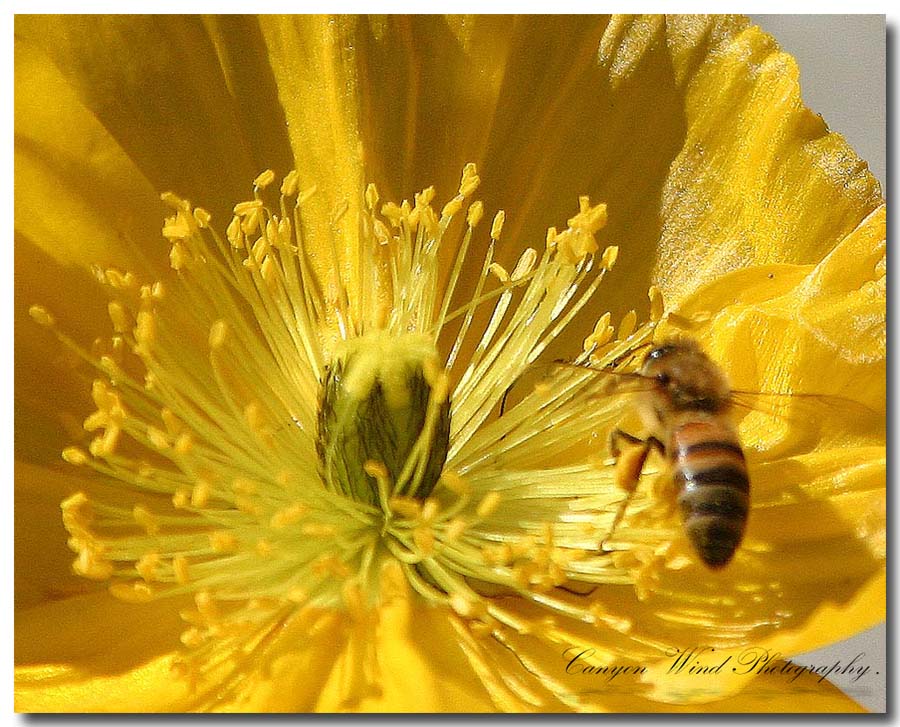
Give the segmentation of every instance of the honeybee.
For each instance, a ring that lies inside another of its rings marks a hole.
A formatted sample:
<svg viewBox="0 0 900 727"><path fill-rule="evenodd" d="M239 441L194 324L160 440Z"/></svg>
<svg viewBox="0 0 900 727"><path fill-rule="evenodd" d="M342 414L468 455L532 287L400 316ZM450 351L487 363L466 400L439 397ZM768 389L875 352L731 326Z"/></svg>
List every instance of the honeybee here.
<svg viewBox="0 0 900 727"><path fill-rule="evenodd" d="M656 345L647 354L638 373L648 385L636 394L636 406L648 433L643 439L616 428L610 436L610 450L617 463L617 482L628 494L619 509L610 532L614 532L640 480L644 464L651 450L656 449L670 464L676 491L677 504L685 531L698 556L709 569L717 570L726 566L733 557L743 538L750 506L750 482L743 450L731 413L732 407L731 391L724 373L691 339L679 339ZM633 447L627 457L622 447L624 441Z"/></svg>
<svg viewBox="0 0 900 727"><path fill-rule="evenodd" d="M744 451L733 416L736 406L790 420L793 427L814 436L825 412L841 414L842 424L869 422L877 415L864 405L840 397L807 393L773 393L732 390L722 369L706 355L696 341L687 337L640 345L620 357L608 368L597 368L577 362L565 361L532 365L536 370L548 366L590 373L600 386L591 386L592 396L629 395L645 429L640 437L616 427L609 437L609 451L615 462L617 484L626 492L600 548L606 550L641 480L645 462L654 449L668 464L676 504L685 532L698 557L710 570L722 570L734 557L743 539L750 507L750 477ZM650 346L636 371L624 371L620 365L625 360L633 360L644 346ZM502 417L510 389L501 401L500 413ZM802 416L787 417L784 411L789 408ZM553 387L535 386L535 391L545 391Z"/></svg>

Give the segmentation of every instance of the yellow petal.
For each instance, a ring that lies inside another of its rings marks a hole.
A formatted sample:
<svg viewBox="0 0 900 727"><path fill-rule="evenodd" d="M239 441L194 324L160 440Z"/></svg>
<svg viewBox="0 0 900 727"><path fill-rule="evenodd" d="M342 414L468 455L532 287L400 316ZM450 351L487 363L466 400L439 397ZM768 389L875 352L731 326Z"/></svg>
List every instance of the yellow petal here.
<svg viewBox="0 0 900 727"><path fill-rule="evenodd" d="M842 621L851 621L853 630L849 633L858 633L883 621L885 616L886 581L884 572L872 577L845 608L825 604L816 610L803 631L784 631L755 643L731 649L693 651L697 646L687 647L679 654L653 665L642 678L653 685L652 699L679 704L709 702L714 711L720 711L716 700L730 696L747 705L758 704L752 711L761 710L756 693L765 681L785 695L795 691L802 697L801 702L804 706L791 711L827 711L815 708L816 698L805 699L804 691L819 683L819 674L802 674L791 680L796 673L785 675L785 671L765 671L768 667L787 660L790 656L812 650L836 641L835 629L843 630ZM705 665L723 665L714 675L707 678L690 673L689 666L699 662ZM681 663L679 657L686 657Z"/></svg>
<svg viewBox="0 0 900 727"><path fill-rule="evenodd" d="M659 330L659 337L685 332L700 338L711 355L723 364L735 388L760 391L813 393L851 398L880 413L885 410L886 351L885 318L885 211L883 205L859 224L817 265L789 266L753 266L728 274L698 289L680 304L676 325Z"/></svg>
<svg viewBox="0 0 900 727"><path fill-rule="evenodd" d="M609 201L609 237L623 248L614 308L628 309L655 275L670 304L710 313L698 330L746 388L803 391L829 371L827 389L884 411L884 214L877 186L845 144L800 104L794 62L742 18L602 18L375 19L275 18L222 20L127 18L22 19L16 22L24 71L16 90L48 83L87 131L85 146L69 150L77 158L98 147L113 158L111 175L126 195L148 186L177 189L219 212L245 196L259 154L295 160L305 183L320 185L305 207L304 232L321 272L338 262L354 287L356 213L368 178L409 195L422 175L436 168L420 185L456 177L463 161L484 161L488 205L511 210L500 245L508 251L542 239L547 224L566 219L578 193ZM665 572L651 601L636 604L633 586L610 587L603 595L618 630L607 642L641 651L709 636L728 644L757 634L791 654L864 627L883 614L884 473L883 432L868 431L787 460L775 458L762 425L743 424L772 465L757 479L761 505L751 519L747 548L721 585L700 569ZM443 611L414 606L407 586L369 622L327 623L306 652L289 654L272 669L272 677L239 708L288 709L322 708L478 710L496 704L524 709L543 702L549 710L578 704L542 684L530 691L498 680ZM73 602L105 614L108 596L93 601L74 599L27 610L22 618L22 698L98 705L105 688L115 702L136 678L144 695L159 678L176 620L167 611L128 607L140 619L163 613L160 631L141 623L136 636L115 607L108 618L135 640L113 658L95 650L115 651L95 614L86 617L88 644L74 630ZM65 167L47 162L61 129L40 140L41 109L23 103L22 137L42 143L17 145L17 169L29 188L16 201L31 227L18 227L23 245L41 244L62 263L85 260L77 237L98 233L100 242L83 252L104 254L125 224L86 217L105 206ZM543 651L565 628L548 626L544 635L521 635L533 650L525 663L496 639L488 646L517 673L540 665ZM21 401L36 413L23 420L38 453L50 418L39 403L42 368L36 365ZM73 184L57 218L40 215L49 185ZM53 576L26 582L29 604L53 593ZM778 695L765 704L800 709L807 701L767 683ZM847 710L847 701L824 686L815 705ZM44 517L44 503L26 488L25 519ZM733 631L730 611L761 593L763 605L744 608ZM785 493L780 480L799 471L811 475ZM59 266L42 283L62 290L67 280ZM825 560L845 570L844 581L815 567ZM759 698L748 692L731 704L758 710ZM790 340L796 365L782 365L783 340ZM16 544L31 554L47 530ZM293 695L278 688L314 672ZM837 604L820 608L822 579ZM31 342L24 365L39 361L41 348ZM58 677L73 687L58 690L38 676ZM285 112L258 113L277 97ZM486 687L474 686L479 664L488 674ZM777 619L768 618L777 599L785 604ZM741 685L715 684L715 697ZM645 704L630 694L621 710ZM855 335L848 341L840 333L847 320ZM56 671L56 658L80 665ZM802 538L789 537L787 525L803 529ZM73 235L57 222L73 217ZM48 574L60 571L53 550ZM596 709L617 706L598 697ZM440 644L422 643L423 630ZM59 629L41 631L50 619Z"/></svg>
<svg viewBox="0 0 900 727"><path fill-rule="evenodd" d="M352 291L358 287L352 282L360 272L356 267L357 218L366 181L359 128L360 107L359 72L357 65L357 20L351 17L297 16L263 16L260 21L278 89L279 99L284 109L301 190L316 186L316 192L303 206L303 235L314 262L323 274L339 262ZM332 249L339 257L336 262L332 256ZM331 282L329 274L325 279L327 285Z"/></svg>
<svg viewBox="0 0 900 727"><path fill-rule="evenodd" d="M59 712L178 711L186 708L186 683L177 679L171 671L171 656L179 645L178 636L184 625L178 614L179 601L139 605L120 603L104 591L50 602L17 612L15 622L16 644L16 710L32 712Z"/></svg>
<svg viewBox="0 0 900 727"><path fill-rule="evenodd" d="M382 592L387 600L379 609L375 632L364 628L355 637L360 645L358 651L351 647L341 656L342 660L360 660L370 654L377 663L377 673L367 689L365 678L349 690L340 675L365 667L348 664L342 669L339 664L323 691L316 709L325 712L350 709L365 712L476 712L493 711L493 704L476 678L458 644L451 625L451 617L447 609L433 607L418 601L397 564L386 566L382 579Z"/></svg>
<svg viewBox="0 0 900 727"><path fill-rule="evenodd" d="M829 133L823 121L801 104L797 65L792 57L780 51L772 39L754 26L728 32L717 44L717 54L708 58L689 76L684 95L685 137L663 187L660 253L654 276L668 301L676 303L704 283L740 266L780 262L810 263L821 259L882 202L879 185L840 135ZM679 19L676 24L696 33L697 20Z"/></svg>
<svg viewBox="0 0 900 727"><path fill-rule="evenodd" d="M27 40L18 37L16 45L15 166L16 181L15 208L16 231L26 241L37 246L58 263L88 268L93 264L118 266L128 270L142 260L129 243L137 242L162 252L157 232L163 209L152 186L116 140L83 102L43 50ZM46 104L46 98L54 98L54 104ZM46 304L56 303L58 294ZM17 21L17 33L22 24Z"/></svg>
<svg viewBox="0 0 900 727"><path fill-rule="evenodd" d="M120 674L98 675L82 672L73 667L61 665L49 665L22 667L16 670L15 707L16 712L41 713L77 713L110 712L145 713L187 711L191 702L185 683L173 678L171 657L163 656Z"/></svg>
<svg viewBox="0 0 900 727"><path fill-rule="evenodd" d="M155 192L170 190L199 201L224 225L232 205L247 194L247 182L261 171L248 154L249 130L243 129L235 109L239 101L230 95L214 44L210 40L202 20L195 16L95 16L19 16L16 23L16 39L38 47L48 56L85 107L91 111L149 181ZM157 219L148 231L155 234L159 228ZM263 53L261 45L251 52Z"/></svg>
<svg viewBox="0 0 900 727"><path fill-rule="evenodd" d="M58 471L17 461L15 472L16 481L15 500L15 587L16 607L20 609L97 589L96 585L73 574L70 568L75 555L65 546L68 536L62 524L59 503L79 489L69 476Z"/></svg>
<svg viewBox="0 0 900 727"><path fill-rule="evenodd" d="M30 315L30 307L37 303L43 304L55 319L57 328L80 341L89 342L109 331L108 295L86 270L61 263L17 234L16 238L14 322L15 326L15 446L17 459L44 463L56 462L61 448L78 439L81 422L90 404L89 393L83 379L76 374L81 362L62 346L54 332L36 323ZM52 388L47 386L48 381L54 381ZM78 304L72 305L76 296Z"/></svg>
<svg viewBox="0 0 900 727"><path fill-rule="evenodd" d="M800 712L854 712L865 711L818 674L789 672L788 655L797 653L794 643L764 640L733 649L704 647L694 644L677 653L672 647L667 647L667 656L657 659L637 656L640 648L653 647L652 642L632 650L631 657L623 657L615 643L620 634L599 635L597 630L575 624L570 630L549 626L530 635L512 636L508 631L495 641L482 639L482 647L500 662L511 653L501 646L514 646L516 657L539 682L542 700L536 710L533 705L519 704L516 711L560 711L568 709L601 712L755 712L783 711ZM814 617L815 626L821 628L831 626L828 620L836 614L838 609L822 608ZM689 667L698 664L721 668L708 673L689 673ZM864 593L848 610L852 614L874 594ZM878 591L877 582L869 585ZM678 661L685 654L686 662Z"/></svg>
<svg viewBox="0 0 900 727"><path fill-rule="evenodd" d="M232 107L238 124L242 144L251 158L254 173L271 168L281 177L294 168L285 115L278 99L278 92L258 18L247 15L219 15L202 17L202 22L213 46L229 95L237 101ZM194 201L202 203L198 196ZM248 192L244 186L243 195Z"/></svg>
<svg viewBox="0 0 900 727"><path fill-rule="evenodd" d="M81 672L99 675L120 673L161 655L175 652L179 646L179 637L184 625L177 611L185 606L182 598L137 605L118 601L105 590L43 603L37 606L20 610L15 619L17 665L65 664Z"/></svg>
<svg viewBox="0 0 900 727"><path fill-rule="evenodd" d="M742 691L728 698L704 703L690 703L689 694L703 678L694 678L677 693L678 702L674 704L655 701L645 702L642 709L626 698L619 698L615 711L650 711L676 713L859 713L867 711L827 680L819 681L814 675L790 684L789 678L778 672L779 664L771 664L776 668L773 672L758 676L748 683Z"/></svg>
<svg viewBox="0 0 900 727"><path fill-rule="evenodd" d="M346 646L346 619L336 612L327 614L311 614L307 617L300 616L301 623L289 625L282 637L282 647L265 673L265 677L250 689L241 691L237 699L222 702L213 699L213 711L252 713L313 712L334 667L336 658Z"/></svg>

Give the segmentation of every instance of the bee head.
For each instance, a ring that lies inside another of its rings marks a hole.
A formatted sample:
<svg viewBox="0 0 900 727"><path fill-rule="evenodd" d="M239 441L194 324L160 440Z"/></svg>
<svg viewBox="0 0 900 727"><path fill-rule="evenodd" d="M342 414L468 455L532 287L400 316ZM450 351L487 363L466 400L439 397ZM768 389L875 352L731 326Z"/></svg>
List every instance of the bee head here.
<svg viewBox="0 0 900 727"><path fill-rule="evenodd" d="M668 341L653 348L647 355L641 369L641 374L654 382L654 396L657 400L657 410L661 415L667 410L684 410L688 409L715 412L720 411L727 403L729 392L727 381L718 366L703 352L695 341L685 339Z"/></svg>

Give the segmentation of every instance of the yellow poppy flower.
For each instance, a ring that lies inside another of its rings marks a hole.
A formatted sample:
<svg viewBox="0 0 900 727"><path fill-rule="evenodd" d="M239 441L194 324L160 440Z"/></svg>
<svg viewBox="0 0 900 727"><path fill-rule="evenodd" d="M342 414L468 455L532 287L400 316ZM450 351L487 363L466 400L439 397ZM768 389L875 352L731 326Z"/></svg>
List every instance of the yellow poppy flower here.
<svg viewBox="0 0 900 727"><path fill-rule="evenodd" d="M16 21L16 707L21 711L856 711L860 707L821 679L782 677L790 656L845 638L885 619L885 208L878 185L846 143L800 103L795 63L758 29L736 17L18 17ZM738 420L754 486L745 541L727 568L713 573L696 559L664 495L663 461L652 458L620 524L611 531L622 499L605 436L632 415L627 398L597 395L604 377L552 366L530 387L531 362L562 357L608 367L647 342L675 335L695 337L740 390L825 395L770 398L778 412L751 411ZM706 646L734 667L699 679L672 669L673 657Z"/></svg>

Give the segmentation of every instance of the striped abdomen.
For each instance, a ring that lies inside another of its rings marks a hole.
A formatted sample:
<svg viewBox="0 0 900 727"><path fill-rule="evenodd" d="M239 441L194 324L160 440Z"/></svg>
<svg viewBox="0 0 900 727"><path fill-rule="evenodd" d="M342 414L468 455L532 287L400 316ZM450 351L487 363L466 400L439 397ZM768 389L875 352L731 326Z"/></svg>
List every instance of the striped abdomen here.
<svg viewBox="0 0 900 727"><path fill-rule="evenodd" d="M744 456L738 438L727 420L711 418L683 423L673 431L671 442L675 483L678 489L678 502L687 534L697 552L706 565L714 569L721 568L730 561L742 539L747 519L749 506L749 481Z"/></svg>

